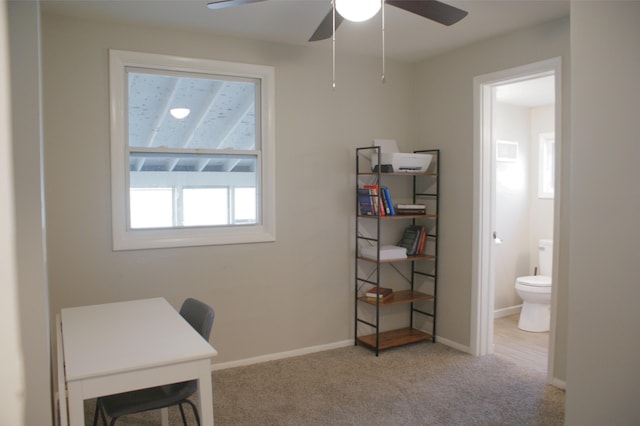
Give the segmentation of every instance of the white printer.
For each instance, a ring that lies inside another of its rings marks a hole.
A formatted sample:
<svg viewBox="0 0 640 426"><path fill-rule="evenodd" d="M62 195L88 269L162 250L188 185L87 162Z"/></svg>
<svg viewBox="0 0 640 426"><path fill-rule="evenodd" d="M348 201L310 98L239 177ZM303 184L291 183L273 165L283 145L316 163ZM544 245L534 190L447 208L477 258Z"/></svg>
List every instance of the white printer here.
<svg viewBox="0 0 640 426"><path fill-rule="evenodd" d="M380 146L380 171L388 173L425 173L432 159L432 154L408 153L400 153L395 140L385 139L373 139L372 146ZM372 171L378 171L378 156L374 152L371 159Z"/></svg>

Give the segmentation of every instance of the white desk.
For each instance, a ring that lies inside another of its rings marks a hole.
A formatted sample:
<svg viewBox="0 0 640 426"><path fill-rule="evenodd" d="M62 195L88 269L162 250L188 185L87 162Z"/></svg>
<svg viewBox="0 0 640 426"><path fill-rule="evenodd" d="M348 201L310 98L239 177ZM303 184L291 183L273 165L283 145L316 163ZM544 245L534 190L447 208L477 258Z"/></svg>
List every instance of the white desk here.
<svg viewBox="0 0 640 426"><path fill-rule="evenodd" d="M218 354L216 350L195 331L164 298L149 299L62 309L61 314L62 345L69 410L69 422L71 426L84 425L83 400L143 388L195 379L199 381L199 408L202 425L214 425L210 358Z"/></svg>

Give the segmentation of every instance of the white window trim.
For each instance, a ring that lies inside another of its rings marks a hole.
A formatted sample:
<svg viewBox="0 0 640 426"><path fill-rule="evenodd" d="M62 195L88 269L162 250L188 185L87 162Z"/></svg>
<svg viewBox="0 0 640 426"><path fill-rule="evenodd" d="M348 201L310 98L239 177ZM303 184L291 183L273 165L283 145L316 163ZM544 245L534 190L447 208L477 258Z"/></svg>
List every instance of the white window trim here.
<svg viewBox="0 0 640 426"><path fill-rule="evenodd" d="M543 169L544 164L546 160L543 153L543 144L547 150L551 149L551 153L554 153L555 135L554 131L547 133L539 133L538 150L538 199L554 199L554 188L550 191L545 191L544 186L544 179L545 175Z"/></svg>
<svg viewBox="0 0 640 426"><path fill-rule="evenodd" d="M125 250L266 242L276 241L275 173L275 72L273 67L258 65L189 58L109 49L110 82L111 156L112 239L113 250ZM127 144L126 74L125 67L151 68L170 71L197 72L208 72L219 75L239 76L261 80L261 161L258 165L259 194L258 207L261 211L261 223L253 225L240 225L221 227L211 227L129 230L127 224L128 209L126 205L128 187L127 180L129 166L126 158Z"/></svg>

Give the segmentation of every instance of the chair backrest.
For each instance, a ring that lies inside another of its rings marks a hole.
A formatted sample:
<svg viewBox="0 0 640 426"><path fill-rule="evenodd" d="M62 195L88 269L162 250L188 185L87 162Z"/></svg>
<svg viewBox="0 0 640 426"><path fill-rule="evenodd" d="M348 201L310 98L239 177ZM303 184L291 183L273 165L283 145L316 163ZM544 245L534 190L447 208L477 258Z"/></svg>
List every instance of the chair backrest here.
<svg viewBox="0 0 640 426"><path fill-rule="evenodd" d="M180 314L204 339L208 341L209 339L215 314L214 310L206 304L193 298L189 298L184 301L180 310Z"/></svg>

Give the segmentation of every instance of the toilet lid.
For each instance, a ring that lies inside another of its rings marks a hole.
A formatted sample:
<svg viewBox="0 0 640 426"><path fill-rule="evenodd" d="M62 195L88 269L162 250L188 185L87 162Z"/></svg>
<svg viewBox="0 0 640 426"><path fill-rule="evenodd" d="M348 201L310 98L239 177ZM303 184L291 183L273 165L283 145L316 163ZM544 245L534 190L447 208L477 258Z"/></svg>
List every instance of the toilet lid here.
<svg viewBox="0 0 640 426"><path fill-rule="evenodd" d="M530 286L535 287L551 287L551 277L547 276L537 275L535 276L526 276L517 278L517 282L522 285Z"/></svg>

